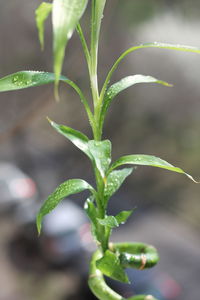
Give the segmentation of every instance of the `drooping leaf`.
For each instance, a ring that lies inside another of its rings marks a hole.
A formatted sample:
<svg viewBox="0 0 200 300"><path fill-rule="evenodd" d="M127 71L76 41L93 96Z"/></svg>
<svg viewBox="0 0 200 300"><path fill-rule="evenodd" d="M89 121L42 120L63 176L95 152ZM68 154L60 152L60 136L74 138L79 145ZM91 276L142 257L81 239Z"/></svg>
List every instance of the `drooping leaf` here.
<svg viewBox="0 0 200 300"><path fill-rule="evenodd" d="M48 17L52 10L52 4L50 3L42 2L36 10L35 12L36 18L36 23L38 30L39 38L42 50L44 49L44 23Z"/></svg>
<svg viewBox="0 0 200 300"><path fill-rule="evenodd" d="M99 219L98 217L98 220L99 224L100 224L107 227L112 228L118 227L119 225L118 221L117 220L114 216L107 216L103 219Z"/></svg>
<svg viewBox="0 0 200 300"><path fill-rule="evenodd" d="M84 12L87 5L88 0L54 0L53 3L52 17L53 29L53 41L54 63L54 70L56 78L56 84L57 86L61 72L64 56L66 46L68 41L71 37L76 26L79 20Z"/></svg>
<svg viewBox="0 0 200 300"><path fill-rule="evenodd" d="M117 219L118 224L124 224L131 215L135 209L127 211L122 211L117 215L115 217L116 221Z"/></svg>
<svg viewBox="0 0 200 300"><path fill-rule="evenodd" d="M37 215L37 225L38 231L40 234L42 220L44 216L52 211L59 203L62 200L70 195L82 192L83 191L88 189L92 192L94 192L93 188L85 181L81 179L72 179L65 182L58 186L56 190L49 196L40 209L39 213Z"/></svg>
<svg viewBox="0 0 200 300"><path fill-rule="evenodd" d="M99 270L105 275L111 278L119 281L125 283L129 283L129 280L123 268L120 264L120 261L117 255L109 250L107 250L102 258L96 261L96 265Z"/></svg>
<svg viewBox="0 0 200 300"><path fill-rule="evenodd" d="M64 125L60 125L50 120L49 119L50 123L55 130L64 136L68 139L78 148L82 151L91 159L92 159L92 157L90 153L88 144L89 140L88 137L79 131L73 129Z"/></svg>
<svg viewBox="0 0 200 300"><path fill-rule="evenodd" d="M104 102L102 108L102 113L101 111L102 116L104 116L107 110L115 96L116 96L122 91L133 85L140 83L155 83L160 84L166 86L172 86L172 85L164 81L159 80L151 76L147 76L138 74L138 75L129 76L122 79L114 84L108 89L104 98Z"/></svg>
<svg viewBox="0 0 200 300"><path fill-rule="evenodd" d="M104 195L106 199L110 198L120 187L126 178L132 173L133 169L134 168L125 168L121 170L115 170L110 173L109 174L107 177L105 186Z"/></svg>
<svg viewBox="0 0 200 300"><path fill-rule="evenodd" d="M105 177L105 173L106 173L109 167L111 160L111 143L109 140L99 141L90 140L88 143L89 149L90 152L93 157L95 164L100 173L103 179Z"/></svg>
<svg viewBox="0 0 200 300"><path fill-rule="evenodd" d="M21 72L14 73L0 79L0 92L15 90L17 90L31 87L43 85L47 84L52 83L55 81L55 75L52 73L36 71L19 71ZM63 76L60 76L60 80L61 80L65 81L67 78Z"/></svg>
<svg viewBox="0 0 200 300"><path fill-rule="evenodd" d="M104 83L101 93L101 95L104 95L110 80L114 72L118 66L121 61L130 53L140 49L149 48L156 48L173 50L185 52L189 52L196 53L200 54L200 48L183 45L175 45L166 43L152 42L154 43L149 43L143 44L136 46L130 48L123 52L120 56L115 62L109 72Z"/></svg>
<svg viewBox="0 0 200 300"><path fill-rule="evenodd" d="M175 167L169 163L157 157L149 155L139 154L135 154L137 155L129 155L120 157L120 158L111 165L109 172L110 172L114 169L122 165L128 164L139 165L149 166L161 168L175 172L179 173L184 174L189 178L196 183L197 183L192 176L186 173L181 169L177 167Z"/></svg>

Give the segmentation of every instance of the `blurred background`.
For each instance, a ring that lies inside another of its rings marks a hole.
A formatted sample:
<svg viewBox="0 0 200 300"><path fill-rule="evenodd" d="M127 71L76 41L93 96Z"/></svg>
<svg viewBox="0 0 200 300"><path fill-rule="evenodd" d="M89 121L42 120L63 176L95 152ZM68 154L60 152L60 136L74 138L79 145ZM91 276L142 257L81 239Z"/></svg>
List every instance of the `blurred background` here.
<svg viewBox="0 0 200 300"><path fill-rule="evenodd" d="M91 133L85 113L75 93L68 87L60 85L61 102L55 103L52 85L1 94L0 127L0 300L58 300L71 299L76 300L93 299L86 288L87 266L83 261L87 262L93 248L86 219L80 210L88 194L81 194L72 198L73 202L65 203L71 205L62 225L58 222L60 214L47 222L43 237L37 238L34 225L34 217L40 203L63 181L72 178L82 178L93 184L91 167L86 157L69 142L53 130L46 120L46 115L58 123L65 124L83 132L91 138ZM112 139L113 147L113 159L126 154L136 153L156 155L192 174L196 179L200 179L200 67L200 55L155 49L144 49L131 54L122 62L112 78L114 82L126 76L136 74L150 75L174 84L174 88L143 84L135 86L121 93L111 107L105 123L104 138ZM133 284L129 287L125 287L125 294L136 292L150 293L164 300L172 299L179 300L198 299L199 291L200 267L199 239L200 219L199 187L183 176L154 168L141 167L130 177L110 202L109 213L116 213L123 209L137 208L129 222L113 233L113 240L130 240L147 242L156 246L160 253L161 261L153 271L132 272ZM112 64L122 51L133 45L155 41L189 45L200 47L200 2L196 0L109 0L104 15L101 38L99 65L99 79L101 85L105 76ZM0 0L0 77L22 70L31 70L52 71L52 45L50 20L46 23L45 38L45 51L41 53L33 13L41 1L4 1ZM86 66L78 38L75 33L68 45L63 73L82 87L88 96L89 90ZM88 9L81 23L88 38ZM66 219L79 220L70 227ZM49 224L55 222L54 230ZM79 243L77 236L82 236ZM81 257L82 263L76 258Z"/></svg>

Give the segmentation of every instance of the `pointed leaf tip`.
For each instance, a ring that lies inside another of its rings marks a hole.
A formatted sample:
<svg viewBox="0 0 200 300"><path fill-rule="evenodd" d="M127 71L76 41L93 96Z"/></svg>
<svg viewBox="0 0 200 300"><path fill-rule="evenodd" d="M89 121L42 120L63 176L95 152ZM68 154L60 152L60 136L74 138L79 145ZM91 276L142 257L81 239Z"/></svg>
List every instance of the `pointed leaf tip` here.
<svg viewBox="0 0 200 300"><path fill-rule="evenodd" d="M109 173L114 169L122 165L128 164L139 165L156 167L165 169L171 171L179 173L186 175L189 179L196 183L200 183L200 182L196 181L192 176L188 174L180 168L176 167L172 165L166 161L159 158L155 156L149 155L139 154L135 154L133 155L129 155L120 157L119 159L112 164L109 170Z"/></svg>
<svg viewBox="0 0 200 300"><path fill-rule="evenodd" d="M38 235L38 237L41 233L41 221L42 221L40 213L38 213L36 219L36 224Z"/></svg>
<svg viewBox="0 0 200 300"><path fill-rule="evenodd" d="M105 95L105 96L101 112L101 123L105 116L107 111L110 105L113 100L119 93L132 86L137 84L146 83L154 83L165 86L170 87L174 86L173 85L169 83L158 79L151 76L136 74L137 75L128 76L115 83L109 87Z"/></svg>

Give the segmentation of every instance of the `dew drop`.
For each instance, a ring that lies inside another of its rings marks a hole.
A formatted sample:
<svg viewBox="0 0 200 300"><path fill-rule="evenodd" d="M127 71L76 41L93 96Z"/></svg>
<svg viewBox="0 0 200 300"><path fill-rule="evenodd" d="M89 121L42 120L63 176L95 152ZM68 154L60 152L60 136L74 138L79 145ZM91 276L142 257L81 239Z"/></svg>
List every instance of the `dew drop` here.
<svg viewBox="0 0 200 300"><path fill-rule="evenodd" d="M32 82L32 80L27 80L25 83L26 85L30 85Z"/></svg>
<svg viewBox="0 0 200 300"><path fill-rule="evenodd" d="M15 85L18 80L18 76L14 76L12 80L12 81Z"/></svg>

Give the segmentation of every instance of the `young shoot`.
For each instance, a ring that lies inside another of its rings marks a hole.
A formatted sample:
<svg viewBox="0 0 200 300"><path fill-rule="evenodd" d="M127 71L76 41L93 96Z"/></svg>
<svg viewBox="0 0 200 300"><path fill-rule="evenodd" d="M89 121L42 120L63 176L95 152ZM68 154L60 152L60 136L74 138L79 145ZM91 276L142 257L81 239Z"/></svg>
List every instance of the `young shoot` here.
<svg viewBox="0 0 200 300"><path fill-rule="evenodd" d="M109 200L131 174L136 172L136 167L143 166L148 166L160 168L185 175L192 181L196 182L191 175L156 156L140 154L132 154L123 156L112 162L112 145L110 140L102 140L103 125L109 108L113 103L118 94L124 90L137 84L157 84L168 88L171 84L151 76L140 74L132 74L111 85L110 81L120 62L130 53L147 48L157 48L196 53L200 54L200 48L156 42L134 46L123 52L113 64L104 81L103 86L99 90L98 65L98 51L100 31L106 0L52 0L52 2L42 2L36 11L36 23L42 50L44 46L44 25L47 18L52 16L53 36L53 73L33 71L20 71L0 79L0 92L22 89L52 83L55 88L55 97L59 98L58 90L60 80L76 91L80 99L80 103L86 112L93 136L91 140L81 132L48 119L51 126L85 154L91 163L96 184L92 186L84 180L77 178L68 180L60 184L44 202L37 216L37 224L38 232L41 233L42 221L46 214L50 213L63 199L73 194L88 190L89 195L85 202L84 209L91 223L92 234L97 246L96 250L91 259L88 283L93 293L100 300L122 300L126 299L110 288L104 280L104 275L124 283L130 283L126 272L126 268L135 268L141 270L153 267L159 260L157 250L152 246L141 243L110 243L110 237L113 229L125 223L135 210L123 211L114 216L106 214ZM70 74L61 76L66 47L71 37L75 32L78 34L87 65L88 84L92 101L86 97L78 85L69 79ZM90 44L86 40L80 22L87 6L90 11L90 24L88 24L88 32L90 29ZM157 300L153 295L139 295L126 298L130 300Z"/></svg>

